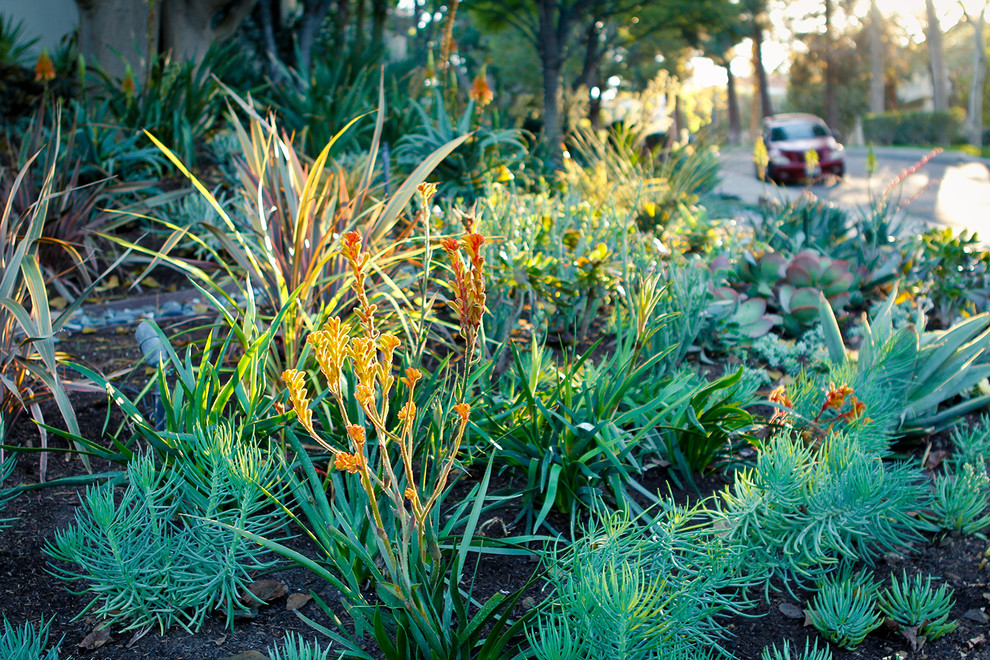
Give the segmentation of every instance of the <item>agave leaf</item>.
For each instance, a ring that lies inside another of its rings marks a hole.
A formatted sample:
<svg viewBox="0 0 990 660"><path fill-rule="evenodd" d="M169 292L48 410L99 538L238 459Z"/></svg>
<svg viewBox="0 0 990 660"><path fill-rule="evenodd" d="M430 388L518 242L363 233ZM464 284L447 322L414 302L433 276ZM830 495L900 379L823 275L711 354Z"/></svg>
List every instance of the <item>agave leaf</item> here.
<svg viewBox="0 0 990 660"><path fill-rule="evenodd" d="M820 291L818 302L818 315L822 326L826 347L833 362L840 365L846 361L846 355L844 342L834 313L831 306L825 296Z"/></svg>
<svg viewBox="0 0 990 660"><path fill-rule="evenodd" d="M990 343L990 314L985 313L973 317L953 326L947 330L924 334L921 339L920 357L926 364L918 374L918 380L924 382L949 361L951 356L961 351L968 356L974 357L985 349Z"/></svg>

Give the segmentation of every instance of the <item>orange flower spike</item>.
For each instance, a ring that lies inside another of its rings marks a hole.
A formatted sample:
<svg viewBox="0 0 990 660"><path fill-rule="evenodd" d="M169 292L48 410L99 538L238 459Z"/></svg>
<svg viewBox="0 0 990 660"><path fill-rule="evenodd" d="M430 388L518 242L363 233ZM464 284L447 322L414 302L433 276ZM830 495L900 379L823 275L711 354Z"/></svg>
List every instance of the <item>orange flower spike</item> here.
<svg viewBox="0 0 990 660"><path fill-rule="evenodd" d="M349 353L354 365L354 371L359 383L370 387L373 386L377 372L377 363L375 342L371 339L367 337L356 337L350 342Z"/></svg>
<svg viewBox="0 0 990 660"><path fill-rule="evenodd" d="M469 94L469 98L477 103L479 108L483 108L492 102L494 95L487 81L486 65L483 64L479 72L473 81Z"/></svg>
<svg viewBox="0 0 990 660"><path fill-rule="evenodd" d="M772 391L769 397L769 401L783 406L788 408L792 408L793 404L786 393L786 388L784 385L780 385Z"/></svg>
<svg viewBox="0 0 990 660"><path fill-rule="evenodd" d="M342 239L342 252L346 259L353 265L357 264L361 265L359 261L361 253L361 237L359 233L355 231L345 233Z"/></svg>
<svg viewBox="0 0 990 660"><path fill-rule="evenodd" d="M851 410L848 415L850 421L861 419L866 409L866 404L861 401L855 396L851 396L849 400L851 406ZM869 421L868 417L863 421Z"/></svg>
<svg viewBox="0 0 990 660"><path fill-rule="evenodd" d="M424 204L429 204L436 193L438 188L437 184L433 183L423 182L416 188L421 197Z"/></svg>
<svg viewBox="0 0 990 660"><path fill-rule="evenodd" d="M832 409L837 411L841 409L847 397L855 391L847 385L843 385L836 388L834 384L830 383L829 389L826 393L826 399L821 410Z"/></svg>
<svg viewBox="0 0 990 660"><path fill-rule="evenodd" d="M36 62L34 69L34 80L37 82L48 82L52 80L56 77L56 73L53 61L47 52L47 49L43 49Z"/></svg>
<svg viewBox="0 0 990 660"><path fill-rule="evenodd" d="M375 412L374 406L375 402L375 396L372 388L364 384L359 384L355 389L354 397L362 408L369 416L373 416Z"/></svg>
<svg viewBox="0 0 990 660"><path fill-rule="evenodd" d="M481 254L481 247L486 244L487 240L481 234L475 233L470 233L463 237L464 246L471 258L472 264L474 267L480 270L484 263L484 258Z"/></svg>
<svg viewBox="0 0 990 660"><path fill-rule="evenodd" d="M793 403L787 395L785 385L780 385L772 391L768 399L772 403L774 403L781 407L789 409L793 408ZM786 420L788 414L784 409L776 408L770 419L770 424L774 424Z"/></svg>
<svg viewBox="0 0 990 660"><path fill-rule="evenodd" d="M378 340L379 348L383 354L382 359L379 364L378 374L380 382L384 391L391 389L392 380L390 375L394 357L394 353L397 348L401 346L401 341L394 335L387 333L379 336Z"/></svg>
<svg viewBox="0 0 990 660"><path fill-rule="evenodd" d="M335 468L340 471L345 471L353 474L361 472L367 465L366 459L358 453L352 454L342 452L336 455L333 463Z"/></svg>
<svg viewBox="0 0 990 660"><path fill-rule="evenodd" d="M422 372L415 368L405 368L405 377L401 380L411 392L414 389L416 384L422 377Z"/></svg>
<svg viewBox="0 0 990 660"><path fill-rule="evenodd" d="M312 412L308 407L307 391L305 385L305 377L303 372L293 369L288 369L282 372L282 379L285 383L288 390L291 403L299 421L307 430L311 435L316 436L312 423Z"/></svg>
<svg viewBox="0 0 990 660"><path fill-rule="evenodd" d="M417 411L417 407L415 403L409 400L406 404L404 404L398 413L398 419L406 424L410 424L415 418Z"/></svg>
<svg viewBox="0 0 990 660"><path fill-rule="evenodd" d="M360 451L366 441L366 432L363 426L355 424L349 424L346 429L349 438L355 447L357 451Z"/></svg>
<svg viewBox="0 0 990 660"><path fill-rule="evenodd" d="M470 411L470 405L466 403L462 402L454 405L454 411L460 418L462 425L466 424L469 419Z"/></svg>

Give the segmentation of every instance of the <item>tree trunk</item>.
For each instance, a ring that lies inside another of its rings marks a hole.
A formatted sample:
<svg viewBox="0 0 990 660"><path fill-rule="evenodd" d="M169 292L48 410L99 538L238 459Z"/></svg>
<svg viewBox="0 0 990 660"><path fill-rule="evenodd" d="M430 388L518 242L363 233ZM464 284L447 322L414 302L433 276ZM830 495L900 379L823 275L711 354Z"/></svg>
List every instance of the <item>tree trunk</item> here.
<svg viewBox="0 0 990 660"><path fill-rule="evenodd" d="M977 15L969 18L974 27L972 75L968 109L969 143L977 147L982 147L983 117L983 91L986 72L986 50L984 33L986 5L979 10Z"/></svg>
<svg viewBox="0 0 990 660"><path fill-rule="evenodd" d="M281 63L275 39L275 9L271 0L259 0L256 9L256 14L261 30L261 39L265 60L264 65L269 77L274 81L280 80L279 62Z"/></svg>
<svg viewBox="0 0 990 660"><path fill-rule="evenodd" d="M334 55L339 61L344 55L347 42L349 24L351 0L337 0L337 6L335 20L336 27L334 45Z"/></svg>
<svg viewBox="0 0 990 660"><path fill-rule="evenodd" d="M926 0L926 12L927 16L926 39L928 47L933 88L933 110L938 111L948 110L949 85L942 41L942 34L935 9L933 0Z"/></svg>
<svg viewBox="0 0 990 660"><path fill-rule="evenodd" d="M763 30L758 21L754 21L753 44L753 61L754 69L757 80L758 92L760 103L760 112L762 117L766 117L772 115L773 111L769 94L767 77L765 68L763 63L762 52Z"/></svg>
<svg viewBox="0 0 990 660"><path fill-rule="evenodd" d="M308 79L311 72L312 58L312 51L321 28L330 8L331 0L305 0L303 4L303 12L301 24L299 29L297 46L298 50L297 70L300 75Z"/></svg>
<svg viewBox="0 0 990 660"><path fill-rule="evenodd" d="M833 9L833 0L825 0L825 41L826 45L825 62L826 67L825 78L826 122L832 130L837 130L839 121L836 87L836 78L833 42L833 32L834 28L832 19Z"/></svg>
<svg viewBox="0 0 990 660"><path fill-rule="evenodd" d="M600 95L591 94L592 88L596 85L601 54L599 47L601 29L598 17L593 17L590 21L585 34L585 48L584 59L581 73L575 82L575 89L584 86L589 94L589 119L594 127L600 127Z"/></svg>
<svg viewBox="0 0 990 660"><path fill-rule="evenodd" d="M139 0L77 0L80 18L77 47L88 63L97 64L112 78L123 79L129 64L139 83L143 83L150 53L158 52L158 19L160 12L150 12L150 3Z"/></svg>
<svg viewBox="0 0 990 660"><path fill-rule="evenodd" d="M538 0L539 33L540 39L538 47L543 73L544 124L543 129L544 138L549 148L550 162L555 166L560 164L562 157L562 104L561 93L563 56L560 38L561 27L555 19L554 2L550 0Z"/></svg>
<svg viewBox="0 0 990 660"><path fill-rule="evenodd" d="M727 83L726 87L729 123L728 140L730 145L736 145L740 144L741 130L740 112L739 111L735 77L731 69L731 62L726 62L725 66L727 73Z"/></svg>
<svg viewBox="0 0 990 660"><path fill-rule="evenodd" d="M212 43L223 40L232 35L237 27L252 9L257 0L161 0L162 5L161 34L160 46L162 52L171 52L173 56L179 59L200 62Z"/></svg>
<svg viewBox="0 0 990 660"><path fill-rule="evenodd" d="M388 7L386 0L372 0L372 20L371 43L372 52L377 54L380 58L384 59L385 54L384 39L384 30L387 17Z"/></svg>
<svg viewBox="0 0 990 660"><path fill-rule="evenodd" d="M364 41L365 37L364 32L364 27L366 15L366 0L357 0L357 5L355 15L355 27L354 52L360 56L363 55L365 45Z"/></svg>
<svg viewBox="0 0 990 660"><path fill-rule="evenodd" d="M869 30L871 65L870 100L870 112L874 114L884 113L885 108L885 75L884 52L882 25L882 17L877 4L877 0L871 0Z"/></svg>

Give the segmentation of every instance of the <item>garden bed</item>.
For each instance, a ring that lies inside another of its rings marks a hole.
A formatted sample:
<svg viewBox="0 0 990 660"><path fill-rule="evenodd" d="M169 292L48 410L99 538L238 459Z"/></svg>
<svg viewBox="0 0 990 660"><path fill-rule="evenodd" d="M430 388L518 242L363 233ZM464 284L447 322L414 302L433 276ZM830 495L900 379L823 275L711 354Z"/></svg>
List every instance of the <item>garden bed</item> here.
<svg viewBox="0 0 990 660"><path fill-rule="evenodd" d="M161 636L156 629L139 636L112 626L105 637L93 634L100 622L88 615L79 616L89 598L68 592L66 583L50 574L44 549L54 530L70 525L78 511L81 488L63 486L24 493L6 507L6 515L18 518L1 536L0 551L3 613L15 625L51 619L51 640L63 639L62 656L123 660L144 658L216 660L251 651L263 652L281 641L288 630L310 637L316 634L288 608L288 596L280 595L253 618L238 620L232 628L226 628L221 617L213 617L193 635L176 628ZM924 658L933 660L982 659L990 654L984 611L990 603L990 570L987 566L988 543L984 537L947 535L918 545L915 554L886 554L875 566L876 575L923 574L937 576L954 590L956 602L951 615L960 621L957 630L913 652L907 639L894 629L875 630L855 652L833 649L836 660L899 658ZM779 590L751 611L752 616L728 618L725 649L741 660L758 660L763 649L787 639L803 648L806 639L814 639L818 633L806 625L802 611L811 595L798 590L794 597ZM124 332L110 326L91 334L76 334L62 340L60 348L104 370L115 371L138 364L139 354L130 327ZM517 589L538 566L535 554L532 558L485 555L474 576L476 592L485 595ZM681 505L718 492L731 484L732 471L697 480L700 493L679 488L669 479L665 467L653 467L641 479L648 491L668 493ZM336 601L335 590L311 572L287 565L284 570L258 577L276 579L285 585L288 594L308 594L311 590L329 602ZM75 399L81 430L89 437L102 437L109 406L100 395L77 395ZM48 479L84 473L79 459L50 458ZM25 415L12 428L7 441L14 444L36 443L36 432ZM38 461L31 455L23 455L13 481L36 481ZM531 607L545 596L537 585L518 608ZM326 624L311 601L301 607L300 612ZM931 439L933 452L948 448L945 434ZM139 367L130 380L136 385L149 376ZM551 518L558 528L567 529L567 518L556 515ZM305 553L314 549L299 538L292 545ZM122 415L112 408L110 428L115 428ZM495 489L512 489L512 483L502 482ZM508 520L512 511L497 514ZM455 492L466 492L466 486L458 486ZM109 465L96 465L97 472Z"/></svg>

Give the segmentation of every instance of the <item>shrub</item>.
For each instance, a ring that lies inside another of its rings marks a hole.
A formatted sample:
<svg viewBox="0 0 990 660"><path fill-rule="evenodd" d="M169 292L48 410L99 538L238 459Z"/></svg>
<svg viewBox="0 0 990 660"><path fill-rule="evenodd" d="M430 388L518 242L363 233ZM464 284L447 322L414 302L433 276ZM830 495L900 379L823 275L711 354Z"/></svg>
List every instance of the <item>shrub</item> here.
<svg viewBox="0 0 990 660"><path fill-rule="evenodd" d="M961 109L955 108L947 111L926 112L916 111L898 111L867 115L863 121L863 131L866 141L881 145L948 145L955 142L960 133L965 115Z"/></svg>

